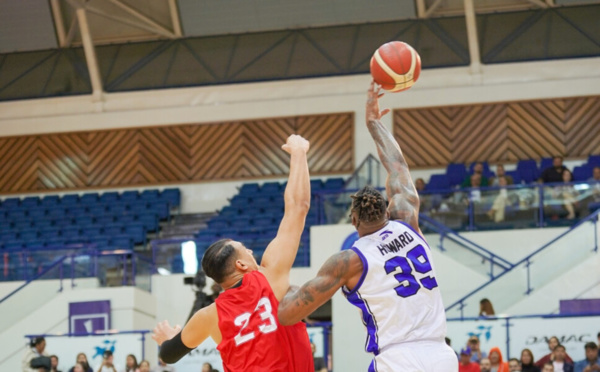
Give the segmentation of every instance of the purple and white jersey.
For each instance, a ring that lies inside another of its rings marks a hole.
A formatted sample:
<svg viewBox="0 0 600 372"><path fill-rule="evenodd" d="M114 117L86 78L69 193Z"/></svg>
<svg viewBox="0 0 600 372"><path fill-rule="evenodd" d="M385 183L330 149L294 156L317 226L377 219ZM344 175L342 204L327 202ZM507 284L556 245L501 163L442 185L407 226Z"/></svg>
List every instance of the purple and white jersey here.
<svg viewBox="0 0 600 372"><path fill-rule="evenodd" d="M432 261L430 249L423 237L407 224L397 221L390 221L384 228L370 235L360 238L351 249L361 257L363 265L363 273L355 288L351 291L344 287L343 292L347 299L361 310L362 319L367 329L366 350L377 355L385 348L392 345L420 341L443 341L446 334L446 321L445 312Z"/></svg>

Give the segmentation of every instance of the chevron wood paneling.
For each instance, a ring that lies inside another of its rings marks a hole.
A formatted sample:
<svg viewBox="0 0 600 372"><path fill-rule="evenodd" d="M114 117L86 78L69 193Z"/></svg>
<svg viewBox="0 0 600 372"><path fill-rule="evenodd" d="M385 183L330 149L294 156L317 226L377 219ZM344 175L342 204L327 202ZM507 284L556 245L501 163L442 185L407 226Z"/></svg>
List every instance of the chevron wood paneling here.
<svg viewBox="0 0 600 372"><path fill-rule="evenodd" d="M403 148L409 165L416 167L444 167L449 163L470 163L474 161L503 162L514 162L521 159L539 159L556 155L574 158L600 152L600 96L578 98L499 103L467 106L457 106L399 110L394 110L394 134Z"/></svg>
<svg viewBox="0 0 600 372"><path fill-rule="evenodd" d="M281 148L289 134L298 133L312 141L308 159L312 174L348 173L353 170L354 121L353 114L347 113L218 123L180 125L148 128L53 134L47 135L0 138L0 192L20 192L95 187L118 187L214 180L226 180L280 176L287 176L289 169L289 156Z"/></svg>

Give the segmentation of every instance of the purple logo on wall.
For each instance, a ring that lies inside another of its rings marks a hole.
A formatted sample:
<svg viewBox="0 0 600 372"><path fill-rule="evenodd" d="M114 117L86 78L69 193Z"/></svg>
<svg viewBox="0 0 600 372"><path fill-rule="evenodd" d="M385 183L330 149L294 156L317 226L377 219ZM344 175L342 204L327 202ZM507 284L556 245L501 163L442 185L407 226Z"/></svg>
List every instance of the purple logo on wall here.
<svg viewBox="0 0 600 372"><path fill-rule="evenodd" d="M76 334L85 334L97 332L108 331L110 328L110 317L111 309L109 300L101 301L79 302L69 304L69 333Z"/></svg>

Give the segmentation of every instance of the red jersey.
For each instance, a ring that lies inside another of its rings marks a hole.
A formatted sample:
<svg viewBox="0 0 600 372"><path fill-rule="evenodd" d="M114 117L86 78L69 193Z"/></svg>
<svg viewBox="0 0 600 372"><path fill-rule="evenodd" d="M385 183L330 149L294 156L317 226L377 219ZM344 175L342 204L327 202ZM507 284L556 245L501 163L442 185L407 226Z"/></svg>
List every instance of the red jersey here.
<svg viewBox="0 0 600 372"><path fill-rule="evenodd" d="M220 294L215 301L219 320L219 326L222 336L222 341L217 347L222 356L224 372L314 372L312 352L305 324L300 322L292 326L283 326L278 322L277 312L279 303L275 296L271 287L265 276L257 270L244 275L240 287L231 288Z"/></svg>

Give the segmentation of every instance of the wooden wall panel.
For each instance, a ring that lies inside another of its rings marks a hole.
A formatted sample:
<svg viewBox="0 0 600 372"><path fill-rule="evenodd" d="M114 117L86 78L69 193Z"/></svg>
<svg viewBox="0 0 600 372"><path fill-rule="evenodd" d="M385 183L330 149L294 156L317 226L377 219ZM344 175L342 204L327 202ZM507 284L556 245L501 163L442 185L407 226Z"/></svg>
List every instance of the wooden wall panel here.
<svg viewBox="0 0 600 372"><path fill-rule="evenodd" d="M478 160L492 162L513 162L523 159L539 159L556 155L575 158L588 156L593 153L600 153L600 96L580 98L498 103L481 105L441 107L401 110L394 110L394 134L403 148L409 165L416 167L445 167L449 162L462 163L470 163Z"/></svg>
<svg viewBox="0 0 600 372"><path fill-rule="evenodd" d="M353 114L347 113L206 124L199 125L193 124L135 129L128 129L0 138L0 192L21 192L95 187L120 187L213 180L228 180L283 176L287 175L289 170L289 157L281 148L289 134L296 133L303 135L311 141L311 150L308 158L312 174L347 173L353 171L354 125Z"/></svg>

